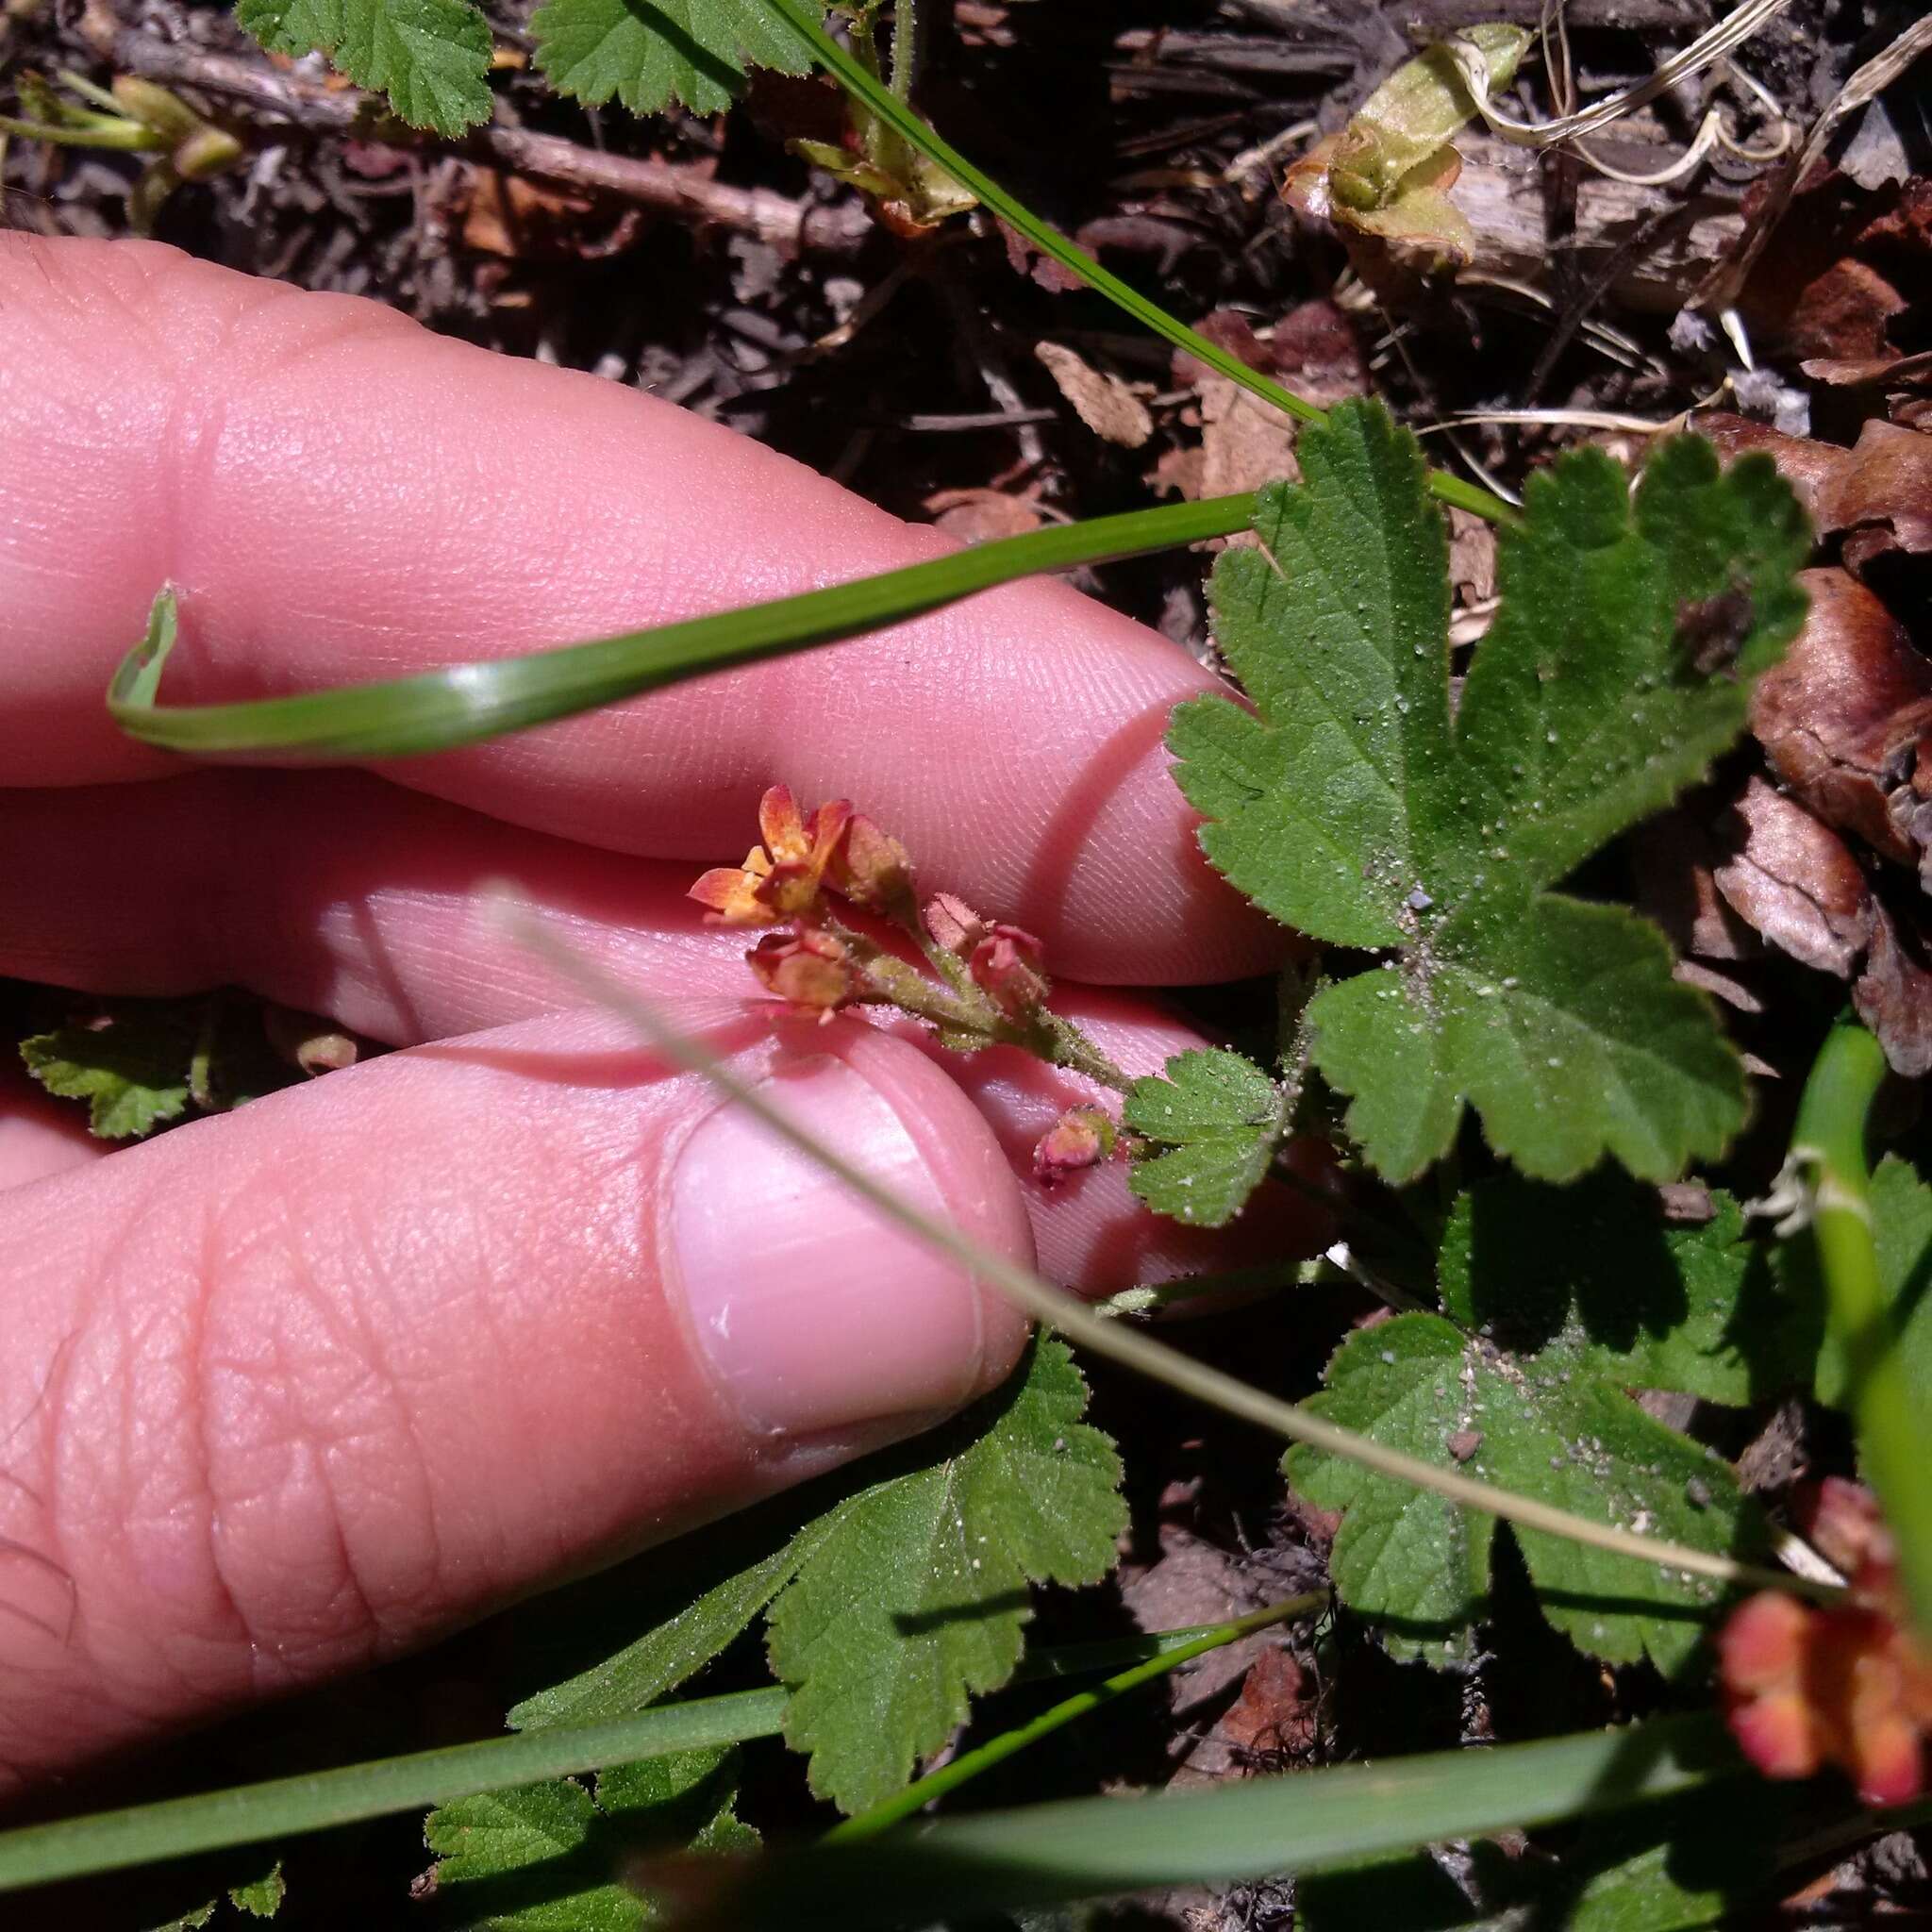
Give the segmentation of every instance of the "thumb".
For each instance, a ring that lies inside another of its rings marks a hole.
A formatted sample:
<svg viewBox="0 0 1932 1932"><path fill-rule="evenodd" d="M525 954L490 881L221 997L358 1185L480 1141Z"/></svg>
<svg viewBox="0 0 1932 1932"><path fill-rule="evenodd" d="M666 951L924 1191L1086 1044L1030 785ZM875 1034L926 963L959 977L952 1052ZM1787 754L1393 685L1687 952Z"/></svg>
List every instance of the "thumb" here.
<svg viewBox="0 0 1932 1932"><path fill-rule="evenodd" d="M8 1344L0 1364L0 1789L230 1706L390 1655L543 1581L625 1555L936 1420L1002 1379L1024 1339L1019 1317L698 1082L638 1052L603 1015L553 1018L396 1055L0 1195L0 1250L10 1257ZM893 1189L1009 1256L1032 1253L1020 1193L989 1127L958 1090L916 1050L858 1023L796 1024L716 1005L679 1016L793 1119Z"/></svg>

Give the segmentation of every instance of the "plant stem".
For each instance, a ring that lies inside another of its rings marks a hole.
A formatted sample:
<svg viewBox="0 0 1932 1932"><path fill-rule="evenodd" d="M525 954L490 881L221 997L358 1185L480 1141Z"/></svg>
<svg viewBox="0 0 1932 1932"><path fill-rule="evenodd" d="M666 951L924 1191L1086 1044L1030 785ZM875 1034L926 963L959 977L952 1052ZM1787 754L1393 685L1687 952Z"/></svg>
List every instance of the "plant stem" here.
<svg viewBox="0 0 1932 1932"><path fill-rule="evenodd" d="M107 696L108 712L129 736L198 757L273 752L283 762L404 757L442 750L605 706L689 678L865 634L1019 578L1188 544L1247 527L1255 500L1245 493L1134 511L1032 531L847 583L559 649L456 665L388 681L250 702L178 707L157 704L157 684L175 640L176 611L171 589L158 597L147 635L119 666Z"/></svg>
<svg viewBox="0 0 1932 1932"><path fill-rule="evenodd" d="M1792 1136L1790 1162L1815 1174L1810 1225L1825 1291L1825 1319L1846 1359L1851 1410L1862 1466L1896 1540L1901 1576L1920 1638L1932 1642L1932 1483L1926 1479L1932 1446L1924 1439L1897 1343L1896 1323L1880 1274L1872 1218L1865 1132L1871 1105L1888 1073L1883 1050L1873 1036L1847 1015L1829 1032L1807 1081Z"/></svg>
<svg viewBox="0 0 1932 1932"><path fill-rule="evenodd" d="M872 1838L917 1813L927 1805L1081 1717L1201 1656L1274 1624L1326 1606L1328 1591L1307 1592L1208 1629L1193 1641L1134 1666L1050 1707L1029 1722L1006 1732L828 1830L823 1838L826 1844Z"/></svg>
<svg viewBox="0 0 1932 1932"><path fill-rule="evenodd" d="M903 102L909 103L917 74L919 39L916 0L894 0L894 11L890 84L892 94Z"/></svg>
<svg viewBox="0 0 1932 1932"><path fill-rule="evenodd" d="M1040 249L1160 337L1291 416L1306 422L1324 421L1324 412L1205 338L1117 276L1043 221L955 150L828 34L816 16L797 0L766 0L804 42L813 58L871 111ZM1496 523L1512 524L1519 519L1515 508L1487 490L1440 471L1429 472L1429 489L1440 499Z"/></svg>
<svg viewBox="0 0 1932 1932"><path fill-rule="evenodd" d="M729 1072L705 1046L661 1018L656 1007L583 953L558 938L518 897L506 896L501 908L505 928L598 1004L629 1023L643 1042L675 1065L694 1073L876 1209L1007 1295L1021 1310L1069 1339L1226 1413L1462 1506L1642 1563L1677 1569L1728 1584L1783 1591L1824 1601L1841 1601L1842 1589L1573 1514L1551 1505L1439 1467L1304 1410L1175 1350L1138 1327L1103 1315L949 1224L934 1218L805 1131Z"/></svg>

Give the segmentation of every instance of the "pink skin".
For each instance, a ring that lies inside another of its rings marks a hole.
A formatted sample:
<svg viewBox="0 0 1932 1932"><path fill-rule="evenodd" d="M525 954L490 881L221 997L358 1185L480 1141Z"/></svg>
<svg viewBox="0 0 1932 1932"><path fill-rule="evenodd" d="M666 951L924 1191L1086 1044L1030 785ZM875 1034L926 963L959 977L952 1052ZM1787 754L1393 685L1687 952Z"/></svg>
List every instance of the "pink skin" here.
<svg viewBox="0 0 1932 1932"><path fill-rule="evenodd" d="M182 590L188 629L171 699L290 690L550 644L898 565L939 546L769 451L615 387L438 341L378 308L250 282L154 247L0 240L0 972L97 991L170 991L232 979L411 1050L105 1158L11 1078L0 1095L0 1792L225 1707L415 1643L510 1596L658 1539L932 1420L1002 1376L1022 1339L1007 1307L793 1163L697 1083L654 1066L475 915L476 885L512 875L570 940L681 1014L841 1151L933 1211L1087 1291L1306 1249L1322 1232L1285 1191L1220 1241L1153 1221L1110 1167L1049 1196L1024 1179L1031 1142L1086 1087L1008 1053L961 1063L901 1027L791 1023L748 998L743 936L708 928L682 896L696 865L741 857L764 784L852 797L906 840L927 877L1042 935L1051 968L1125 985L1224 976L1265 965L1281 944L1202 865L1158 740L1171 705L1208 682L1179 652L1055 584L1017 586L873 639L698 683L506 741L368 774L191 772L114 734L99 696L164 578ZM1151 1070L1195 1037L1131 994L1070 986L1061 999L1131 1072Z"/></svg>

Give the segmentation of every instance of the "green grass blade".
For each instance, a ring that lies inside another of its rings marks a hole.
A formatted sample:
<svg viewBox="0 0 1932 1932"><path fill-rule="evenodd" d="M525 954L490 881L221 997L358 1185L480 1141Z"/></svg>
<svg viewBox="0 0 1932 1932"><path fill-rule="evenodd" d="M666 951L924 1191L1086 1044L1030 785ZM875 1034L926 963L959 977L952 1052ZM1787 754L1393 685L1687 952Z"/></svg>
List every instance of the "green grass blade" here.
<svg viewBox="0 0 1932 1932"><path fill-rule="evenodd" d="M847 1842L874 1837L924 1809L929 1804L1074 1721L1208 1653L1278 1623L1325 1607L1331 1599L1326 1590L1307 1592L1206 1629L1055 1705L1024 1724L1010 1728L828 1830L823 1842Z"/></svg>
<svg viewBox="0 0 1932 1932"><path fill-rule="evenodd" d="M475 1742L0 1832L0 1892L312 1831L600 1768L775 1734L781 1729L788 1691L773 1688L657 1707L632 1716L587 1725L541 1728Z"/></svg>
<svg viewBox="0 0 1932 1932"><path fill-rule="evenodd" d="M1323 409L1259 373L1194 330L1119 277L1042 220L958 153L824 28L815 13L791 0L767 0L803 40L814 59L893 132L945 172L1042 252L1153 332L1271 405L1300 421L1324 421ZM1517 510L1493 493L1455 475L1431 471L1428 484L1438 498L1496 522L1515 522Z"/></svg>
<svg viewBox="0 0 1932 1932"><path fill-rule="evenodd" d="M158 684L177 633L173 592L158 597L146 636L118 669L107 697L109 712L128 735L166 749L200 756L263 755L281 762L396 758L443 750L608 705L684 679L849 638L928 611L1013 579L1191 543L1248 527L1254 498L1242 493L1058 525L958 551L906 568L775 600L544 652L458 665L393 680L245 703L168 708L158 703Z"/></svg>
<svg viewBox="0 0 1932 1932"><path fill-rule="evenodd" d="M1717 1718L1701 1714L1533 1743L1457 1751L1252 1779L1200 1794L1085 1798L977 1814L904 1829L856 1844L823 1843L762 1858L721 1881L717 1867L678 1866L677 1876L697 1907L682 1923L748 1932L767 1926L956 1924L982 1912L1177 1885L1222 1883L1312 1870L1367 1856L1606 1812L1741 1774L1742 1767Z"/></svg>
<svg viewBox="0 0 1932 1932"><path fill-rule="evenodd" d="M1865 1128L1870 1108L1889 1071L1882 1048L1873 1035L1847 1015L1829 1033L1805 1086L1790 1145L1790 1164L1816 1176L1810 1225L1825 1290L1825 1317L1850 1367L1850 1402L1862 1466L1897 1542L1900 1572L1916 1627L1922 1636L1932 1640L1932 1486L1925 1478L1932 1444L1924 1441L1899 1348L1895 1320L1883 1289L1873 1228Z"/></svg>

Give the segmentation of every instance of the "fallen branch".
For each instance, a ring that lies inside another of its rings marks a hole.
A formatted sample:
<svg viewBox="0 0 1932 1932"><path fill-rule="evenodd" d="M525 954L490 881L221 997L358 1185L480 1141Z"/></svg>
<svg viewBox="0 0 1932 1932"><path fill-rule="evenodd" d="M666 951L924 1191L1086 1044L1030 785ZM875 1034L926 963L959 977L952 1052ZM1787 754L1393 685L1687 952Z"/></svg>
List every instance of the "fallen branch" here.
<svg viewBox="0 0 1932 1932"><path fill-rule="evenodd" d="M697 166L601 152L561 138L493 124L458 142L434 142L410 134L410 144L435 145L485 166L751 235L787 256L854 257L873 231L872 220L857 197L824 207L797 201L767 190L721 184ZM241 105L256 117L275 119L308 134L371 135L378 109L372 98L353 89L337 88L254 60L174 42L102 20L92 10L82 27L94 50L117 71L166 85L190 87Z"/></svg>

